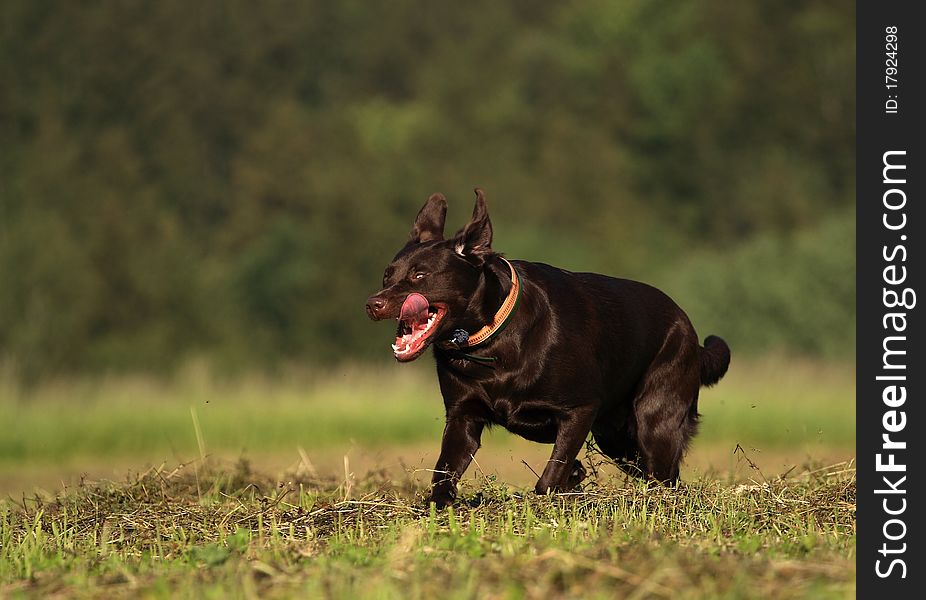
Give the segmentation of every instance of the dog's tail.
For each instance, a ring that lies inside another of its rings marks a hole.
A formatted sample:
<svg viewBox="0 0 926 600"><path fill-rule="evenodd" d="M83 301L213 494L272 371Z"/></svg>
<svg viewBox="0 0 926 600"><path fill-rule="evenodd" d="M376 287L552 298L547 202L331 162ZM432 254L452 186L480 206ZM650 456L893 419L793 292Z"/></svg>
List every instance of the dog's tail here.
<svg viewBox="0 0 926 600"><path fill-rule="evenodd" d="M704 345L700 353L700 379L702 385L710 386L715 384L724 376L728 369L731 357L731 352L729 347L723 339L717 336L711 335L704 340Z"/></svg>

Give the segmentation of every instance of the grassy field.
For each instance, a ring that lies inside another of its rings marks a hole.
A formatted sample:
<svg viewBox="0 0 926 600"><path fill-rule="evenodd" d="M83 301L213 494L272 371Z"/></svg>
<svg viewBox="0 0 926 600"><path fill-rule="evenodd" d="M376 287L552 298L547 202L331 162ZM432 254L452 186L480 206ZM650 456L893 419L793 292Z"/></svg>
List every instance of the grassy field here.
<svg viewBox="0 0 926 600"><path fill-rule="evenodd" d="M321 373L291 373L274 378L252 376L221 379L195 367L169 381L127 377L56 381L25 391L8 382L0 384L0 422L13 423L0 438L0 492L17 492L34 486L60 488L60 481L72 482L80 475L119 477L130 467L138 469L162 463L182 463L202 456L200 452L230 461L246 454L256 466L272 471L303 461L299 448L324 472L341 471L344 454L362 467L400 467L399 458L412 467L427 463L437 449L443 424L443 407L431 364L423 363L375 370L344 367ZM734 449L738 443L756 463L775 472L806 460L832 461L854 457L854 371L853 367L781 360L733 364L729 375L715 388L702 390L702 428L689 453L688 473L714 468L727 471L735 465ZM526 443L498 429L486 435L480 459L500 470L513 461L516 473L529 473L519 461L545 460L549 447ZM200 440L196 434L194 415L199 424Z"/></svg>
<svg viewBox="0 0 926 600"><path fill-rule="evenodd" d="M541 498L528 493L550 447L528 443L496 430L489 434L463 484L463 500L452 512L435 514L422 505L442 426L442 405L430 364L375 370L344 367L327 372L221 378L195 367L168 381L127 377L55 381L28 390L0 382L0 421L10 424L0 442L0 556L0 596L298 597L631 597L790 598L845 597L854 595L854 371L852 367L773 359L734 365L724 382L702 394L703 426L683 470L683 489L651 488L627 481L592 452L584 459L599 470L580 493ZM116 481L81 484L82 475Z"/></svg>
<svg viewBox="0 0 926 600"><path fill-rule="evenodd" d="M49 597L56 595L171 598L175 597L504 598L652 598L837 598L854 596L855 474L850 463L751 485L700 478L677 490L611 481L589 483L582 492L545 498L513 491L490 478L464 488L461 503L441 514L423 507L420 487L376 476L336 483L293 473L284 482L255 475L242 464L235 470L215 470L195 464L183 469L155 469L124 483L74 489L52 501L35 500L0 507L0 595Z"/></svg>

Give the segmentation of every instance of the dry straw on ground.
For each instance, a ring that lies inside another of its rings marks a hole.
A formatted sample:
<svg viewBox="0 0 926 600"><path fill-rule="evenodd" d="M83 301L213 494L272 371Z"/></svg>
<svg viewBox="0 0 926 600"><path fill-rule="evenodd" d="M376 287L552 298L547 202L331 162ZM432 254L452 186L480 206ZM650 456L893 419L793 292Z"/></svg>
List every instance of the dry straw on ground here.
<svg viewBox="0 0 926 600"><path fill-rule="evenodd" d="M304 466L279 480L253 472L245 462L226 469L200 461L177 468L155 468L118 483L85 484L52 498L33 498L3 505L0 557L0 591L43 594L100 593L170 595L174 592L288 596L314 592L329 596L396 597L421 596L610 596L619 591L639 597L700 597L722 595L756 597L840 596L853 593L856 489L853 462L739 484L713 479L694 480L677 489L613 480L588 482L582 491L545 497L510 489L490 477L468 482L455 509L439 513L423 504L423 491L409 479L396 482L380 472L355 479L348 471L344 480L320 478Z"/></svg>

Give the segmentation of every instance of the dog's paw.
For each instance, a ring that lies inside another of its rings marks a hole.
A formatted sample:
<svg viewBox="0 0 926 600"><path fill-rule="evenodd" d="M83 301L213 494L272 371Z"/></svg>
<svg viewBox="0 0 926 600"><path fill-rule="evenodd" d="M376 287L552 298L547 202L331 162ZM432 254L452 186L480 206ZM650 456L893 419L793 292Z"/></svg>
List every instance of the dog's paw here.
<svg viewBox="0 0 926 600"><path fill-rule="evenodd" d="M438 511L452 505L455 501L453 494L437 491L433 491L426 501L425 506L429 508L433 503Z"/></svg>
<svg viewBox="0 0 926 600"><path fill-rule="evenodd" d="M573 467L567 480L566 489L569 490L573 490L579 488L587 476L587 472L582 464L579 460L575 460Z"/></svg>
<svg viewBox="0 0 926 600"><path fill-rule="evenodd" d="M482 492L480 492L468 497L464 497L462 501L465 505L471 508L475 508L481 506L485 503L485 500Z"/></svg>

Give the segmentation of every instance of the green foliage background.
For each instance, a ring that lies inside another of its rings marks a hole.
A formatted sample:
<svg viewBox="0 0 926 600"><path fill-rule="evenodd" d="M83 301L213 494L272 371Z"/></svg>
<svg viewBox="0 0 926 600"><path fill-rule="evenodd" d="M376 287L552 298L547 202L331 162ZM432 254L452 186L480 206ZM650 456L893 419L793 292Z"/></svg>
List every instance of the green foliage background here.
<svg viewBox="0 0 926 600"><path fill-rule="evenodd" d="M511 256L646 280L667 289L690 313L699 332L723 334L737 353L777 351L848 357L854 342L854 4L832 0L752 2L637 0L560 3L303 1L89 2L13 0L0 7L0 360L30 378L68 371L168 369L193 354L227 365L388 358L389 331L369 324L362 308L427 195L439 189L450 197L449 229L462 225L471 208L471 187L487 189L498 249Z"/></svg>

